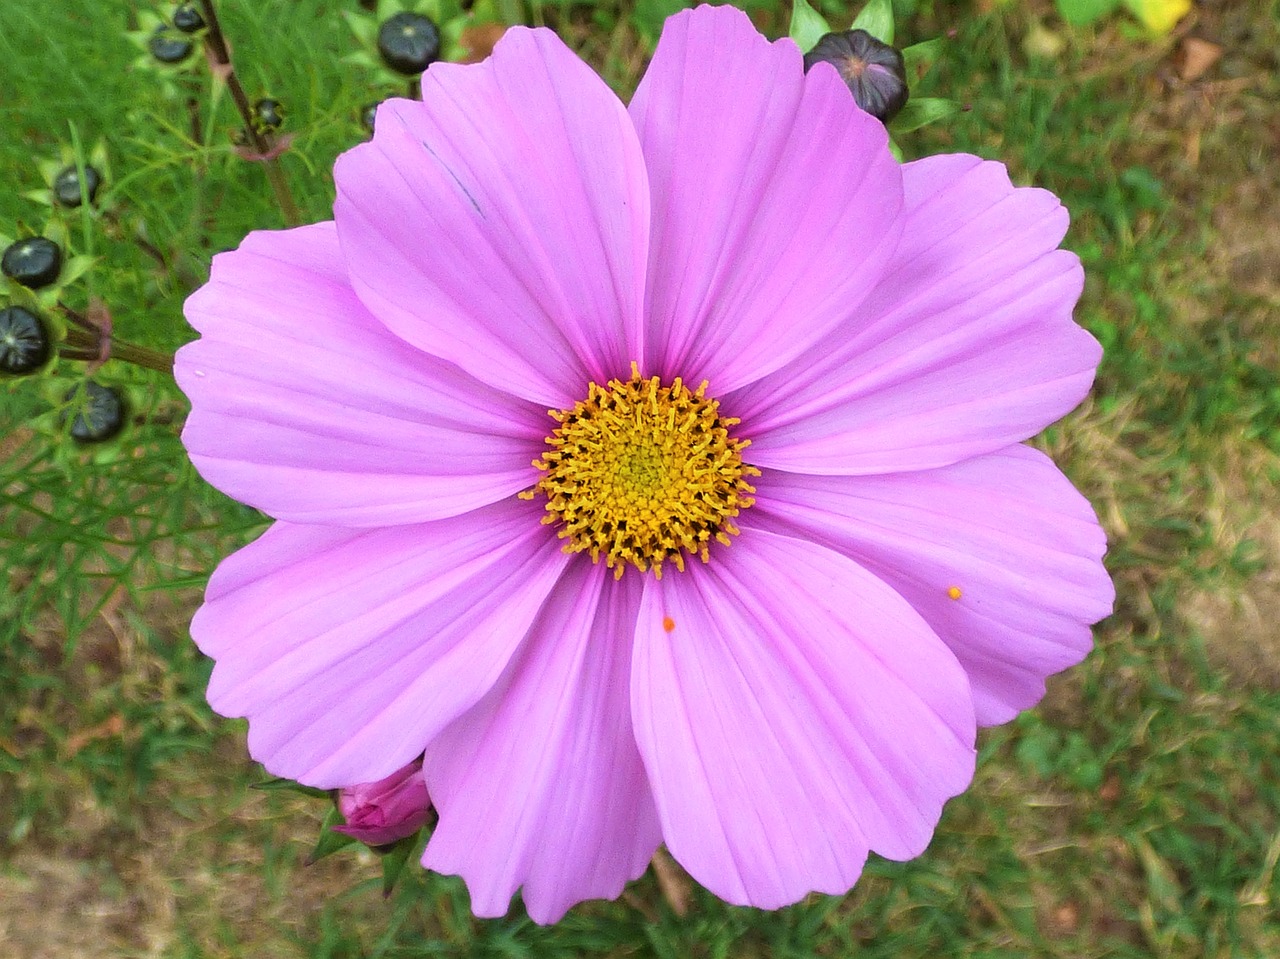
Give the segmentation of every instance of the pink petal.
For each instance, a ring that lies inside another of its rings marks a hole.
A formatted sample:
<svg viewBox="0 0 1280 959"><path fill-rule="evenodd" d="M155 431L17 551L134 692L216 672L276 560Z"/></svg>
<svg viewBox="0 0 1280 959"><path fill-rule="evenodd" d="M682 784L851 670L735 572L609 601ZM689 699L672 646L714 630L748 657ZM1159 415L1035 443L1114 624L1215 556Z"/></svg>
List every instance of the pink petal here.
<svg viewBox="0 0 1280 959"><path fill-rule="evenodd" d="M617 896L626 882L642 874L661 839L654 806L632 731L627 695L633 637L641 590L637 576L614 582L611 571L580 559L567 571L504 676L481 703L450 726L428 746L425 761L428 785L441 817L422 861L430 869L464 876L476 915L501 916L519 885L530 916L539 923L556 922L574 904L585 899Z"/></svg>
<svg viewBox="0 0 1280 959"><path fill-rule="evenodd" d="M752 519L771 518L773 529L828 544L878 576L913 606L953 652L970 678L979 725L1003 723L1043 698L1046 677L1081 661L1092 646L1089 626L1110 613L1115 591L1101 561L1106 538L1088 503L1043 453L1018 445L999 452L935 470L873 477L814 477L768 471L757 481L758 496Z"/></svg>
<svg viewBox="0 0 1280 959"><path fill-rule="evenodd" d="M896 860L919 855L931 837L945 800L965 789L973 774L975 726L967 679L952 655L904 600L873 576L825 547L745 527L740 538L687 573L648 581L640 612L631 689L636 734L670 851L699 882L729 902L772 908L796 901L810 890L841 894L857 880L869 849Z"/></svg>
<svg viewBox="0 0 1280 959"><path fill-rule="evenodd" d="M481 699L499 678L568 561L557 539L539 521L541 505L513 499L458 517L421 525L359 531L276 523L263 537L225 560L212 577L203 606L192 621L191 633L202 650L217 661L207 693L210 704L222 715L249 717L249 752L272 773L324 788L381 780L417 756L440 730Z"/></svg>
<svg viewBox="0 0 1280 959"><path fill-rule="evenodd" d="M185 313L203 337L179 350L174 373L194 406L182 436L197 469L213 486L276 517L296 522L380 525L419 521L453 515L502 499L537 480L529 462L540 450L547 422L544 410L485 386L451 365L425 355L390 333L366 311L350 289L332 222L282 232L249 234L239 250L215 257L210 281L188 299Z"/></svg>
<svg viewBox="0 0 1280 959"><path fill-rule="evenodd" d="M647 360L650 368L668 378L707 379L718 396L777 369L823 338L865 298L880 277L897 241L902 190L900 169L889 154L884 126L858 109L834 70L803 74L802 55L791 40L768 43L739 9L704 5L669 18L651 64L629 108L642 142L654 201L647 298Z"/></svg>
<svg viewBox="0 0 1280 959"><path fill-rule="evenodd" d="M1053 194L1037 189L1014 189L1003 166L973 157L936 157L905 165L906 222L899 247L879 287L837 332L791 365L723 402L727 410L750 426L752 462L759 466L819 474L862 474L934 468L1027 439L1074 408L1089 390L1102 351L1097 342L1071 319L1084 280L1076 255L1058 250L1069 216Z"/></svg>
<svg viewBox="0 0 1280 959"><path fill-rule="evenodd" d="M335 214L344 252L361 299L389 327L427 352L452 361L485 382L547 406L565 408L585 396L587 382L626 374L631 360L641 358L639 321L648 244L649 196L640 149L624 107L607 86L550 31L514 28L498 43L491 58L480 65L434 64L422 79L422 102L393 99L380 108L373 140L340 156L335 170L338 192Z"/></svg>

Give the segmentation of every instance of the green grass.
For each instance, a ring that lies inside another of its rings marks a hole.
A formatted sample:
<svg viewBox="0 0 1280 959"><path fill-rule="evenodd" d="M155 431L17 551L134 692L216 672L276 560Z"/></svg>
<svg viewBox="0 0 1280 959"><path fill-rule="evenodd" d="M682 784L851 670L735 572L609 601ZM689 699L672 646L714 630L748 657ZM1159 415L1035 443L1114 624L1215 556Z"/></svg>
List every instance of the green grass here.
<svg viewBox="0 0 1280 959"><path fill-rule="evenodd" d="M208 489L189 467L176 437L185 402L164 377L112 362L99 377L126 390L134 416L124 440L88 452L65 438L57 406L79 371L67 362L43 380L0 384L0 955L411 957L1062 957L1264 957L1280 955L1280 643L1272 634L1277 604L1280 365L1274 319L1280 295L1280 245L1266 234L1280 202L1273 127L1280 25L1273 0L1201 8L1198 31L1227 45L1223 61L1195 84L1172 80L1171 42L1132 38L1113 21L1073 34L1036 3L981 14L962 4L922 2L898 27L906 42L958 31L916 94L955 97L972 109L904 139L907 157L959 149L1006 161L1016 181L1054 189L1074 213L1068 245L1082 255L1089 278L1078 316L1108 348L1091 401L1039 440L1095 503L1109 532L1118 603L1087 663L1054 681L1042 706L984 735L973 788L948 806L932 847L913 863L874 862L847 898L816 897L775 913L730 907L695 889L686 916L674 913L650 872L617 902L582 905L552 929L531 925L518 905L505 920L472 919L461 883L410 869L392 899L382 900L375 857L349 849L305 868L324 802L247 788L263 775L245 757L242 724L213 717L202 699L208 669L184 628L215 563L262 527L261 517ZM135 65L127 0L57 0L52 4L0 3L0 234L43 225L47 210L22 195L41 186L36 161L104 141L113 173L101 218L67 218L76 247L99 261L66 298L80 310L95 296L110 304L120 337L170 350L190 337L180 302L207 274L209 258L253 229L282 225L261 169L233 155L229 98L211 103L207 83L160 79ZM297 142L281 163L308 220L328 215L333 157L360 139L359 108L398 88L389 78L344 62L356 44L341 15L355 0L222 0L220 7L249 94L284 101ZM522 16L557 27L625 96L636 84L663 1L528 5ZM1037 20L1063 32L1067 46L1052 60L1027 56L1021 41ZM762 28L781 33L788 8L768 1L748 7ZM197 96L201 142L193 140L186 87ZM832 21L852 19L846 6L822 4Z"/></svg>

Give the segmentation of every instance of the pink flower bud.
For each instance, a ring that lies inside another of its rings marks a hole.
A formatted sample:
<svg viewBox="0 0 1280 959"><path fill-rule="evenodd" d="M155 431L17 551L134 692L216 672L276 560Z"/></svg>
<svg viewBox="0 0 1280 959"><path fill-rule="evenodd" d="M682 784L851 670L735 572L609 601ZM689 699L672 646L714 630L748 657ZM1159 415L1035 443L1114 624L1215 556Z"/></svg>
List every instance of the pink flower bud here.
<svg viewBox="0 0 1280 959"><path fill-rule="evenodd" d="M371 846L385 845L413 834L427 822L431 806L421 769L421 760L417 759L380 781L342 788L336 802L347 824L333 827L335 831L352 837Z"/></svg>

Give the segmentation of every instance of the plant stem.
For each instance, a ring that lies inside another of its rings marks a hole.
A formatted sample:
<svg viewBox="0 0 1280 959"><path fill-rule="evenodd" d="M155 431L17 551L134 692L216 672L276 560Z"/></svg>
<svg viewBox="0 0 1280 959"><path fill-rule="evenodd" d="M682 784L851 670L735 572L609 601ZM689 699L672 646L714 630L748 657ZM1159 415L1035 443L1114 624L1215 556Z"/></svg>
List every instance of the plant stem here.
<svg viewBox="0 0 1280 959"><path fill-rule="evenodd" d="M63 353L66 358L89 361L101 359L103 333L74 311L64 308L71 322L68 326L65 344L72 349ZM172 354L120 340L112 336L109 342L107 356L172 376L174 359Z"/></svg>
<svg viewBox="0 0 1280 959"><path fill-rule="evenodd" d="M255 152L260 155L267 154L271 146L254 125L252 107L231 63L230 54L216 14L212 0L200 0L206 25L205 42L215 62L222 68L229 91L241 117L246 135ZM299 226L303 220L275 157L265 157L261 160L287 226Z"/></svg>

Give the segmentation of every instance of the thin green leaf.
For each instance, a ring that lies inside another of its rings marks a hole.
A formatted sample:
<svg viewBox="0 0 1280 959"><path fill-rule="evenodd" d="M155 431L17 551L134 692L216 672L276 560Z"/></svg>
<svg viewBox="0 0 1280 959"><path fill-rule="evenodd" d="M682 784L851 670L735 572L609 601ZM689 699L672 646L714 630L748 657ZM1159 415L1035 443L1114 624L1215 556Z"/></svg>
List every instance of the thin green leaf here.
<svg viewBox="0 0 1280 959"><path fill-rule="evenodd" d="M292 780L276 777L271 779L251 784L251 788L263 791L290 791L317 798L329 799L331 795L329 791L303 785Z"/></svg>

